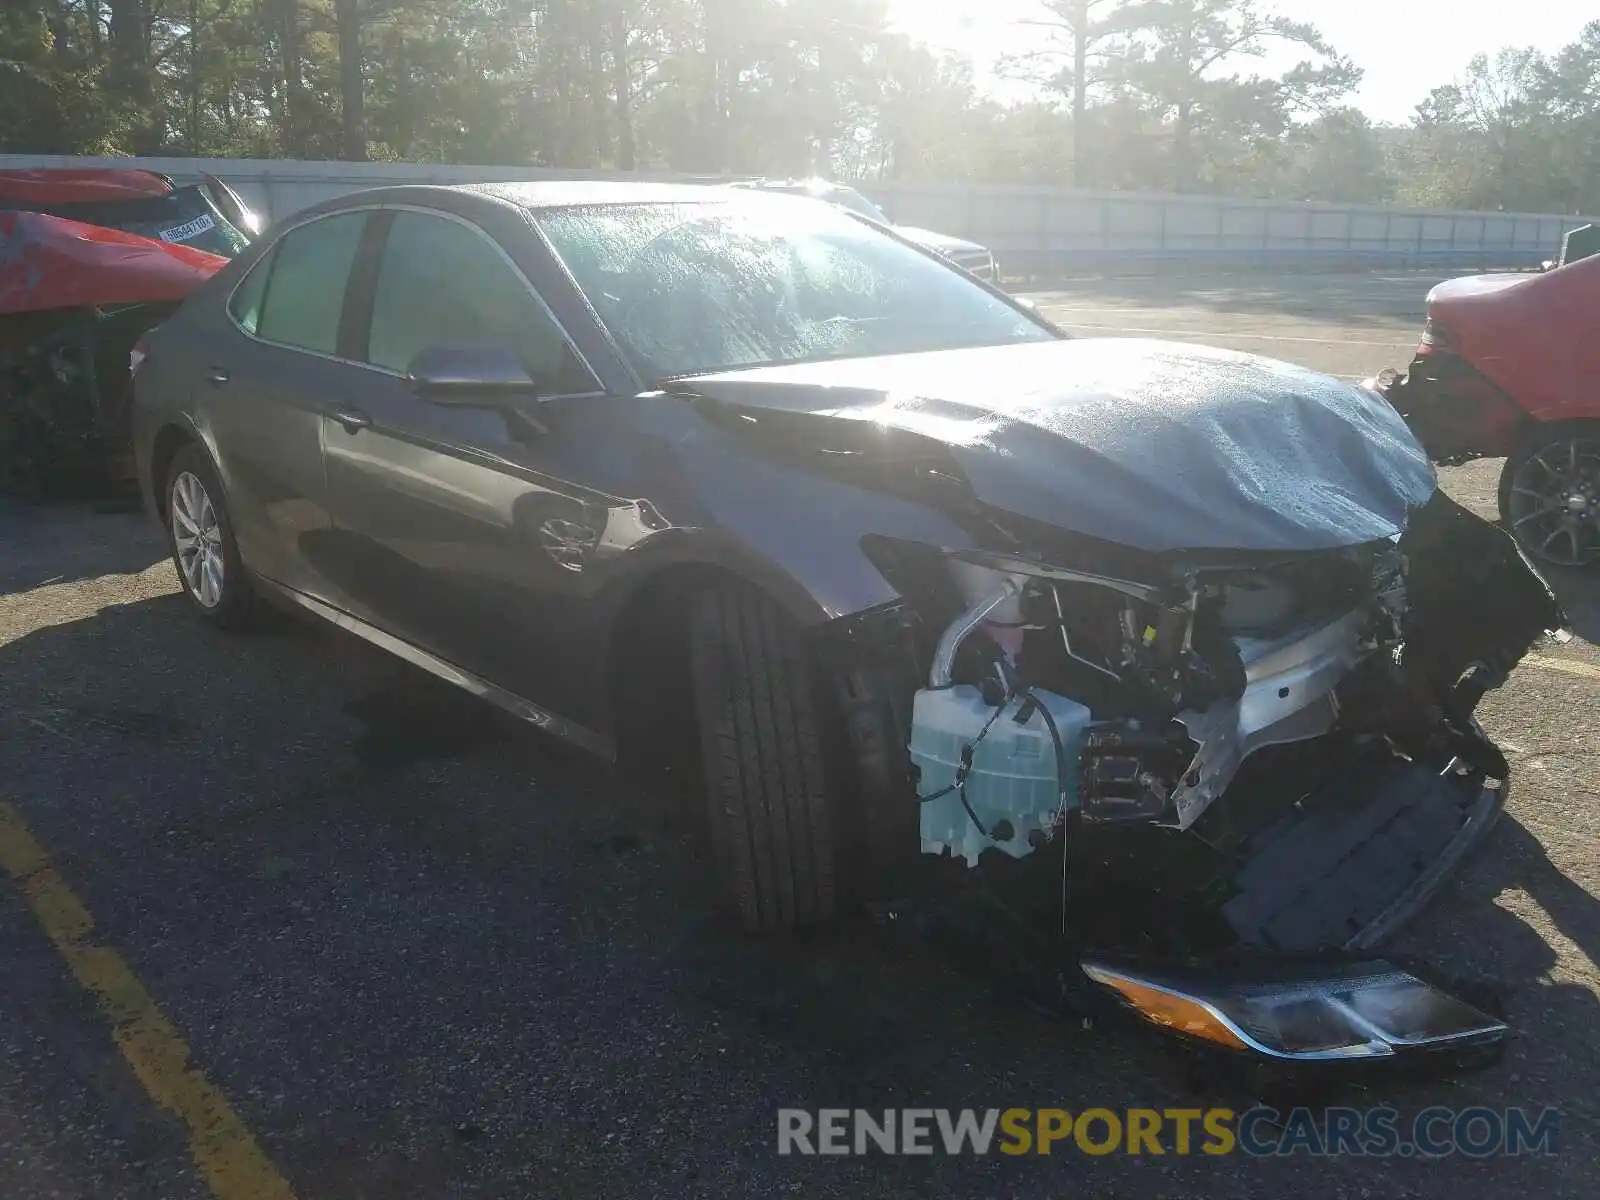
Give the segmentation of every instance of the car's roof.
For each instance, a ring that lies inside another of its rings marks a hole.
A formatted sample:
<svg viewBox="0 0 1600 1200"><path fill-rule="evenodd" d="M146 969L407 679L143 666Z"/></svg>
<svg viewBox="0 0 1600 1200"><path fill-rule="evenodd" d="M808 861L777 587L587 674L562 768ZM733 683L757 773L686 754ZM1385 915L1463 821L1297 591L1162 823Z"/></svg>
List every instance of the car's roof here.
<svg viewBox="0 0 1600 1200"><path fill-rule="evenodd" d="M460 185L461 190L481 193L527 208L537 208L599 204L704 202L713 199L730 199L735 195L719 185L595 180L550 180L525 183L497 183Z"/></svg>
<svg viewBox="0 0 1600 1200"><path fill-rule="evenodd" d="M739 189L718 183L693 184L592 180L550 180L525 183L421 184L391 185L346 193L315 204L294 214L289 223L294 225L344 211L385 206L419 206L470 217L483 214L484 207L511 206L532 213L575 207L658 204L735 205L742 206L816 204L816 198Z"/></svg>
<svg viewBox="0 0 1600 1200"><path fill-rule="evenodd" d="M534 211L566 207L658 203L756 203L764 199L776 203L777 197L758 197L715 183L697 184L594 180L546 180L526 183L506 182L486 183L389 185L348 193L315 204L296 215L295 222L348 209L394 204L414 204L463 211L476 202L488 201Z"/></svg>
<svg viewBox="0 0 1600 1200"><path fill-rule="evenodd" d="M593 205L610 205L636 203L683 203L733 199L737 194L720 185L602 180L540 180L542 181L477 183L380 189L385 192L441 191L486 196L527 209Z"/></svg>

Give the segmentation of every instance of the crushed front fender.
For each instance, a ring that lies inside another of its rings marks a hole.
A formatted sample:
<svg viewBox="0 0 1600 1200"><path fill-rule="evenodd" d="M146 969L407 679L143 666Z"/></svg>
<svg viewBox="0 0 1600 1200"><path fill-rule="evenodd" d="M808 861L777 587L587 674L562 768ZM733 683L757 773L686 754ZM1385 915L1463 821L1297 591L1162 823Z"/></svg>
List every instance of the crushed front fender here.
<svg viewBox="0 0 1600 1200"><path fill-rule="evenodd" d="M1456 354L1418 355L1405 375L1390 370L1364 385L1381 395L1397 411L1436 464L1457 464L1479 458L1508 455L1529 416L1496 384Z"/></svg>
<svg viewBox="0 0 1600 1200"><path fill-rule="evenodd" d="M0 318L0 491L37 498L66 494L100 494L132 482L133 470L127 403L129 351L139 336L171 312L172 304L140 304L115 307L30 313Z"/></svg>

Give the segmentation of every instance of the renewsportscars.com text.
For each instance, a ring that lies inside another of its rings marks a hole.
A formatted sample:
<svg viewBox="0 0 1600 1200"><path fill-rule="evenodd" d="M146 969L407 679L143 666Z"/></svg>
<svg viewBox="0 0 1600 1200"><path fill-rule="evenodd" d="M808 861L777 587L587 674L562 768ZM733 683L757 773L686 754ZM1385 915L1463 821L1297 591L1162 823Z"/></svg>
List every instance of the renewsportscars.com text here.
<svg viewBox="0 0 1600 1200"><path fill-rule="evenodd" d="M1297 1108L1284 1112L1263 1106L1238 1112L1225 1108L1110 1109L1014 1109L779 1109L777 1126L780 1155L1023 1155L1051 1153L1185 1155L1428 1157L1459 1155L1476 1158L1556 1154L1561 1113L1556 1109L1428 1108L1407 1118L1393 1108Z"/></svg>

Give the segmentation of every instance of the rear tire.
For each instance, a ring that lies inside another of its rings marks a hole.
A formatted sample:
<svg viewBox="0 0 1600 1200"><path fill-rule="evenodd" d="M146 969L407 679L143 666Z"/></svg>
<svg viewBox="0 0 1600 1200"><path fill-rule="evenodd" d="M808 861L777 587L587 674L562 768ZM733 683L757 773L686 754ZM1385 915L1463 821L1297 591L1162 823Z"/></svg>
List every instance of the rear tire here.
<svg viewBox="0 0 1600 1200"><path fill-rule="evenodd" d="M1528 555L1546 563L1570 568L1600 563L1600 422L1572 421L1536 426L1527 433L1519 448L1507 459L1499 481L1498 502L1502 523ZM1576 497L1588 497L1587 513L1560 507Z"/></svg>
<svg viewBox="0 0 1600 1200"><path fill-rule="evenodd" d="M253 587L244 569L231 524L221 483L206 452L192 442L178 450L170 463L165 481L164 510L170 551L182 590L192 610L205 620L221 629L244 630L253 623L257 609Z"/></svg>
<svg viewBox="0 0 1600 1200"><path fill-rule="evenodd" d="M797 628L772 600L752 590L718 589L695 595L690 606L691 673L712 836L724 892L746 929L768 933L824 924L837 914L836 837L819 722L820 703L814 672Z"/></svg>

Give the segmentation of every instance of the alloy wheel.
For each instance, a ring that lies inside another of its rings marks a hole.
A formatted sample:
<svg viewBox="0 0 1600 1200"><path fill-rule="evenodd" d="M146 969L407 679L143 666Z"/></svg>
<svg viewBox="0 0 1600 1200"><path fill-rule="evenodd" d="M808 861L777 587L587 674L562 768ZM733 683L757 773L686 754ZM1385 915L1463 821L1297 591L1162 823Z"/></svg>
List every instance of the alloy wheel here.
<svg viewBox="0 0 1600 1200"><path fill-rule="evenodd" d="M1600 560L1600 442L1580 436L1556 440L1530 453L1517 468L1510 482L1508 517L1511 531L1528 552L1555 565L1574 567Z"/></svg>
<svg viewBox="0 0 1600 1200"><path fill-rule="evenodd" d="M186 471L176 476L173 482L170 507L172 532L178 564L185 586L193 598L205 609L215 609L222 602L226 573L221 526L216 507L199 477Z"/></svg>

